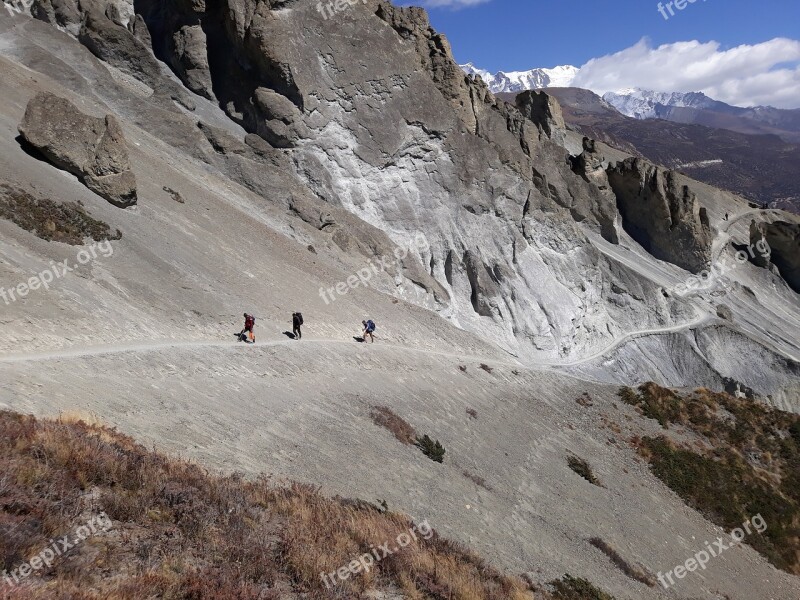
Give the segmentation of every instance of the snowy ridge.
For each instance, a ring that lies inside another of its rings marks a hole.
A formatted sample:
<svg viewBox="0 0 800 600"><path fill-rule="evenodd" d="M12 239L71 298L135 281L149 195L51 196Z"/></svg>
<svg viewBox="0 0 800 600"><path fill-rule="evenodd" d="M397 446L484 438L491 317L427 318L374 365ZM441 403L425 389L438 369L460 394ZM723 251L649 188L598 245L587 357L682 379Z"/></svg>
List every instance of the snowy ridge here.
<svg viewBox="0 0 800 600"><path fill-rule="evenodd" d="M664 107L712 108L716 102L701 92L682 93L678 92L658 92L636 88L630 88L603 94L602 98L624 115L639 119L659 118L661 114L659 108Z"/></svg>
<svg viewBox="0 0 800 600"><path fill-rule="evenodd" d="M579 71L577 67L568 65L560 66L551 69L541 68L532 69L527 71L499 72L493 74L488 71L475 67L471 62L460 66L467 74L480 76L488 86L493 93L510 92L519 92L531 89L539 89L549 87L570 87Z"/></svg>

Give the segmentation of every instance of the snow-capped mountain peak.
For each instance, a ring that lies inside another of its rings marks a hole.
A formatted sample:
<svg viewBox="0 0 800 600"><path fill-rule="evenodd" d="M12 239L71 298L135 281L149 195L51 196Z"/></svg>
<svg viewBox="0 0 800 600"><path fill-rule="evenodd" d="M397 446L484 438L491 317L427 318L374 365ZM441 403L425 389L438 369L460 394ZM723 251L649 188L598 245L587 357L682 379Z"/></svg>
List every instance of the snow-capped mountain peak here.
<svg viewBox="0 0 800 600"><path fill-rule="evenodd" d="M667 107L711 108L716 102L700 92L659 92L634 88L630 88L612 92L607 92L601 98L613 106L621 113L638 119L659 118L661 109Z"/></svg>
<svg viewBox="0 0 800 600"><path fill-rule="evenodd" d="M480 76L488 86L493 93L508 92L520 92L525 90L549 87L570 87L579 70L577 67L568 65L558 66L551 69L541 68L532 69L527 71L498 72L493 74L488 71L478 68L470 62L460 67L468 74Z"/></svg>

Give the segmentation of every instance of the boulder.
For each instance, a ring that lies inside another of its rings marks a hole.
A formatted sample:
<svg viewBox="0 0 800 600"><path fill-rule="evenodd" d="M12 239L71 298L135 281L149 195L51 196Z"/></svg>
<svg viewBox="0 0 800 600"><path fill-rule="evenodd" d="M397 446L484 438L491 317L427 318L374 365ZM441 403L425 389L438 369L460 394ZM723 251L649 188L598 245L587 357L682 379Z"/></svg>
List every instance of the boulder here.
<svg viewBox="0 0 800 600"><path fill-rule="evenodd" d="M25 140L39 151L53 164L76 175L91 190L118 207L127 207L137 203L136 181L130 165L127 147L121 127L113 114L99 119L82 113L77 107L67 100L49 93L41 92L28 102L24 117L19 126L19 131Z"/></svg>
<svg viewBox="0 0 800 600"><path fill-rule="evenodd" d="M693 273L699 273L710 265L712 241L709 220L705 209L700 206L696 198L687 185L680 185L678 173L660 168L639 158L630 158L607 168L608 179L616 198L624 229L646 250L656 258L672 263Z"/></svg>

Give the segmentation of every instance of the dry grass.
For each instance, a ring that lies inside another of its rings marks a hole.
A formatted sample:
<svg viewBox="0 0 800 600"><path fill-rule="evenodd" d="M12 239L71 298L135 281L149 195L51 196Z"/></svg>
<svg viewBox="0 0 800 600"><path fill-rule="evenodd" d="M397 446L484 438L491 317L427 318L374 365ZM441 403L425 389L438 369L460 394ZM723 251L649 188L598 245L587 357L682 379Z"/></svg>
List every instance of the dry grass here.
<svg viewBox="0 0 800 600"><path fill-rule="evenodd" d="M366 503L325 498L314 488L297 484L281 487L264 478L251 482L236 475L213 477L195 465L157 455L114 431L84 422L44 421L8 412L0 412L0 560L9 572L92 514L104 510L114 522L112 529L85 542L27 580L28 588L12 588L0 581L0 598L93 600L106 599L276 600L286 598L357 598L369 590L400 590L408 599L519 600L534 598L529 586L520 579L499 573L471 552L432 533L428 539L420 535L406 547L376 563L372 570L339 582L336 588L327 590L319 574L345 567L356 557L395 539L413 526L408 516L382 511Z"/></svg>
<svg viewBox="0 0 800 600"><path fill-rule="evenodd" d="M683 395L648 382L635 390L624 388L619 393L626 402L635 406L647 416L658 420L667 432L675 424L692 431L700 437L692 447L676 444L668 435L632 440L654 473L689 504L719 526L729 530L760 513L769 526L763 534L748 537L745 541L769 559L775 566L794 574L800 574L800 416L780 411L758 402L702 389Z"/></svg>
<svg viewBox="0 0 800 600"><path fill-rule="evenodd" d="M610 545L600 538L594 537L589 540L592 545L601 551L624 573L629 577L650 587L654 587L656 583L655 577L643 567L638 567L631 564L627 561Z"/></svg>
<svg viewBox="0 0 800 600"><path fill-rule="evenodd" d="M82 245L87 237L95 241L118 240L122 235L118 229L115 234L111 235L109 225L93 218L77 203L58 203L48 199L35 198L27 192L4 183L0 187L0 217L11 221L22 228L48 241L56 241L74 245Z"/></svg>
<svg viewBox="0 0 800 600"><path fill-rule="evenodd" d="M402 443L408 445L416 444L417 434L414 428L407 422L387 407L377 406L372 408L371 417L374 423L388 430Z"/></svg>

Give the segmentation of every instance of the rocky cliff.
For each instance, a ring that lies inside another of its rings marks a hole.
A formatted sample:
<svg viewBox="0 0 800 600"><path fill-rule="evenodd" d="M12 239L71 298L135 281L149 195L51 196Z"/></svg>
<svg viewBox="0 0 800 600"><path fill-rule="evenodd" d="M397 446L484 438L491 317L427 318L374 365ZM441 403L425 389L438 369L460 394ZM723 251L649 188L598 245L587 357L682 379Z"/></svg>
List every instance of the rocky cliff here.
<svg viewBox="0 0 800 600"><path fill-rule="evenodd" d="M693 273L697 273L710 266L712 239L707 211L699 203L696 196L687 185L679 185L676 173L662 169L639 158L631 158L608 168L607 174L611 187L615 193L622 218L623 228L654 257L675 264Z"/></svg>

